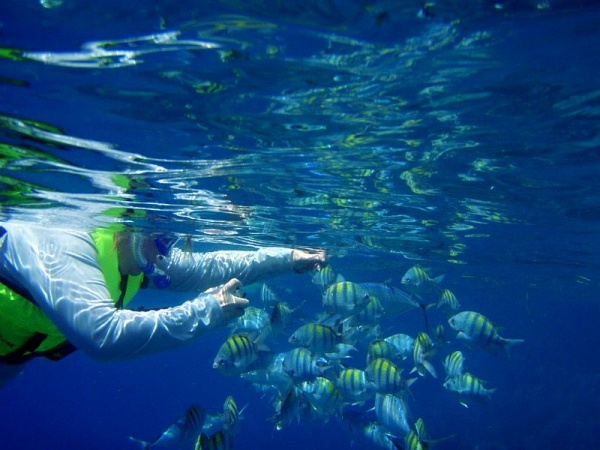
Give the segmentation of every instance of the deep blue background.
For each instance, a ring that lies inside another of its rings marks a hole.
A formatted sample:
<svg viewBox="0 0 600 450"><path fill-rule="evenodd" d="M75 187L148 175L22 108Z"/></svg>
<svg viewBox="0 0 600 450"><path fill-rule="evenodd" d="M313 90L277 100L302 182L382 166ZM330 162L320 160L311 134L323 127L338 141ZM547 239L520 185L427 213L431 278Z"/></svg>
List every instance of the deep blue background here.
<svg viewBox="0 0 600 450"><path fill-rule="evenodd" d="M426 376L413 385L412 416L423 417L433 439L457 434L434 448L486 449L597 448L600 444L599 304L600 262L599 126L600 8L589 2L506 2L494 8L489 2L440 2L432 19L419 20L414 2L252 2L98 2L90 4L66 0L62 6L47 10L33 2L9 2L0 9L0 46L22 51L75 52L91 40L120 39L179 28L187 39L212 39L245 55L228 66L213 52L182 51L145 55L138 66L122 69L79 69L0 58L0 115L44 122L61 128L67 136L109 143L130 158L121 160L77 146L30 138L1 121L0 143L36 149L63 160L73 171L37 162L28 169L13 163L0 166L1 175L67 195L59 201L68 204L79 193L90 194L77 205L86 213L108 205L148 207L148 219L139 227L169 227L202 241L199 251L221 245L198 230L223 227L240 233L226 244L322 245L330 251L332 267L352 282L397 282L416 261L445 276L443 284L457 295L463 310L475 310L493 319L504 337L525 339L508 357L462 346L448 331L449 343L433 362L441 375L443 356L458 348L465 354L467 369L496 389L491 402L466 409L438 381ZM190 346L129 362L99 363L78 352L58 363L36 360L0 394L0 447L8 449L134 449L127 436L151 440L194 403L216 412L230 394L245 408L235 449L277 448L363 448L338 420L294 423L278 432L269 420L274 408L242 379L219 376L210 366L228 331L224 329L204 336ZM268 283L292 306L307 300L303 312L309 319L320 310L320 294L307 275L288 275ZM92 181L97 172L130 174L139 170L140 187L129 191L136 199L108 195ZM248 215L242 219L218 207L204 223L203 203L193 197L173 196L206 189L230 200ZM420 311L410 311L387 322L385 330L415 334L424 328ZM190 80L219 82L228 88L223 94L198 96L190 88ZM219 23L232 14L245 18L230 32L207 33L208 23ZM436 193L409 191L405 171ZM42 209L22 209L44 221L58 213L41 203ZM322 193L350 203L300 203ZM159 291L139 300L140 304L160 304L164 299ZM431 324L446 323L442 310L430 309ZM273 37L264 26L243 28L254 20L275 25ZM171 70L184 74L172 82L156 74ZM277 43L280 52L269 60L264 49ZM248 287L249 298L259 305L258 286ZM24 212L3 203L2 216ZM166 170L153 173L145 163L160 163ZM79 220L77 208L59 213ZM450 251L457 242L466 246L457 256ZM364 368L362 354L348 364ZM421 93L431 87L443 89L429 97ZM327 44L329 34L349 39ZM398 125L410 120L421 120L415 127ZM27 81L26 88L5 79ZM410 140L422 141L422 147L411 147ZM379 202L361 207L362 200Z"/></svg>

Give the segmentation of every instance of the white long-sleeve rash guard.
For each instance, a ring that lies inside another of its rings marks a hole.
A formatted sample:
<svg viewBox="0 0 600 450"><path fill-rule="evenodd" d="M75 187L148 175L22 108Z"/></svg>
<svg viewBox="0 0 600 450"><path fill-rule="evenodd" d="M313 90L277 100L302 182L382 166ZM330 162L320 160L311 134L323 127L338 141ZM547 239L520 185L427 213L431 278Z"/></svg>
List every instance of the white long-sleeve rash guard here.
<svg viewBox="0 0 600 450"><path fill-rule="evenodd" d="M90 234L71 230L51 229L19 222L0 223L7 231L0 244L0 272L3 277L29 291L36 302L75 347L98 359L107 360L128 359L183 345L202 333L223 323L224 317L217 299L207 291L179 306L151 311L134 311L115 308L98 262L96 248ZM229 251L188 254L174 247L169 256L157 264L172 280L169 289L198 292L220 285L235 277L247 284L292 270L292 250L287 248L267 248L256 251Z"/></svg>

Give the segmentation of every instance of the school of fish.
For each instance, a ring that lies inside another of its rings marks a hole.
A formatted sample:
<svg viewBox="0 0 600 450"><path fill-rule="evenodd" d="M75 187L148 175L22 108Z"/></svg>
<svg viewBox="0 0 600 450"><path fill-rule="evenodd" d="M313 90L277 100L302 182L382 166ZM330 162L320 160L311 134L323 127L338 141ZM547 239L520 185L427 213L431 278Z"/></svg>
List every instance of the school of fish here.
<svg viewBox="0 0 600 450"><path fill-rule="evenodd" d="M313 273L312 282L320 290L322 312L311 318L304 317L301 303L292 307L265 283L260 291L263 307L249 306L243 316L230 323L231 333L218 349L212 368L227 377L239 377L252 385L273 408L272 423L277 431L303 420L342 420L354 439L374 448L416 450L428 448L432 444L454 436L431 439L422 418L413 419L409 406L415 400L410 387L422 377L432 377L455 396L462 406L489 402L495 389L486 387L483 381L465 370L465 358L459 349L442 356L446 343L446 324L456 332L456 343L490 352L507 351L524 340L503 338L490 319L475 311L459 311L460 303L454 294L440 285L444 276L430 277L427 270L419 265L412 266L402 277L400 287L385 283L365 283L347 281L329 265ZM197 449L232 449L238 430L239 414L233 398L227 398L223 413L209 416L192 406L184 417L170 427L151 443L139 441L146 449L191 440ZM424 322L424 330L413 336L401 333L385 333L397 315L416 310L414 320ZM447 314L447 323L440 323L431 331L427 311L432 307L442 308ZM442 365L446 375L442 380L435 365ZM270 349L284 347L285 351L276 353Z"/></svg>

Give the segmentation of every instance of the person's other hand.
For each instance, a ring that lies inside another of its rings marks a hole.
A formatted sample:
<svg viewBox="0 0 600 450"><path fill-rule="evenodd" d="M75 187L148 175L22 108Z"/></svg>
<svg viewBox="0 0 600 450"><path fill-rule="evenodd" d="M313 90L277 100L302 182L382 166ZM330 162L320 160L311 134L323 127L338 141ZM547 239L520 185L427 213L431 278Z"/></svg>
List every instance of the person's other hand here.
<svg viewBox="0 0 600 450"><path fill-rule="evenodd" d="M242 284L238 279L234 278L217 289L217 292L213 293L213 294L217 299L222 309L226 321L242 316L244 314L245 308L249 306L249 302L246 298L242 298L244 294L241 290Z"/></svg>
<svg viewBox="0 0 600 450"><path fill-rule="evenodd" d="M295 249L292 253L292 263L294 271L301 273L312 270L319 270L327 265L327 255L325 250L304 251Z"/></svg>

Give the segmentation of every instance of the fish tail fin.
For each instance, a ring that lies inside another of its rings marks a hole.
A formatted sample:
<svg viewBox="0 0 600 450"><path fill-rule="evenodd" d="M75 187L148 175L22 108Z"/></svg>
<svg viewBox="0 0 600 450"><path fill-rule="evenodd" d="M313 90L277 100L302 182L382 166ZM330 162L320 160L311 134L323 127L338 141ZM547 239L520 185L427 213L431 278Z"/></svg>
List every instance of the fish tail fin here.
<svg viewBox="0 0 600 450"><path fill-rule="evenodd" d="M520 344L525 342L525 340L521 339L514 339L502 338L501 342L504 350L507 356L510 357L510 348L514 345Z"/></svg>
<svg viewBox="0 0 600 450"><path fill-rule="evenodd" d="M423 366L426 370L428 372L435 378L437 378L437 374L435 369L431 362L426 360L422 361L422 363Z"/></svg>
<svg viewBox="0 0 600 450"><path fill-rule="evenodd" d="M147 450L150 449L151 443L134 437L133 436L129 436L129 439L133 442L140 444L143 450Z"/></svg>
<svg viewBox="0 0 600 450"><path fill-rule="evenodd" d="M419 379L416 377L408 379L402 381L402 389L409 393L411 397L414 401L414 395L411 390L410 387L413 383L417 381Z"/></svg>
<svg viewBox="0 0 600 450"><path fill-rule="evenodd" d="M442 274L432 279L432 281L436 283L436 284L440 284L444 279L445 278L445 274Z"/></svg>

